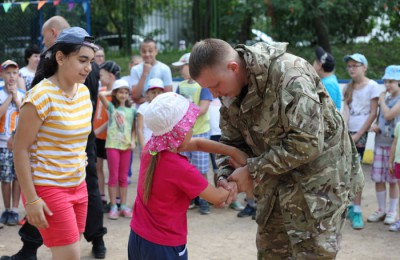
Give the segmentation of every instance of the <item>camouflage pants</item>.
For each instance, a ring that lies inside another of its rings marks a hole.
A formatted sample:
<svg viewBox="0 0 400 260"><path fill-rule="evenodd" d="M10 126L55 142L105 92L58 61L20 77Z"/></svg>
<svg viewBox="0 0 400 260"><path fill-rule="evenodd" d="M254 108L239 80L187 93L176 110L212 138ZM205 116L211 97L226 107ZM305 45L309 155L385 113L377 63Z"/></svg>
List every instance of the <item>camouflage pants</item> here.
<svg viewBox="0 0 400 260"><path fill-rule="evenodd" d="M265 225L259 225L258 227L256 241L258 252L258 260L288 259L335 259L337 253L339 249L340 236L340 232L327 231L319 234L315 237L307 239L292 245L285 227L281 209L277 199L274 204L272 211ZM344 223L344 219L340 222L337 230L341 230Z"/></svg>

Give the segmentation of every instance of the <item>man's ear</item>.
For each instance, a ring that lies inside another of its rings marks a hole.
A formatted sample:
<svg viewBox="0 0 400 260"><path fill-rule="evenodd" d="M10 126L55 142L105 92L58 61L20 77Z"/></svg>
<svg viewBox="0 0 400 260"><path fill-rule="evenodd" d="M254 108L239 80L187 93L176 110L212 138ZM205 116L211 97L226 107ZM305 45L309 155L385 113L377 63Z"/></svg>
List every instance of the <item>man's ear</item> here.
<svg viewBox="0 0 400 260"><path fill-rule="evenodd" d="M239 64L235 61L230 61L227 65L227 69L232 71L234 72L238 72Z"/></svg>

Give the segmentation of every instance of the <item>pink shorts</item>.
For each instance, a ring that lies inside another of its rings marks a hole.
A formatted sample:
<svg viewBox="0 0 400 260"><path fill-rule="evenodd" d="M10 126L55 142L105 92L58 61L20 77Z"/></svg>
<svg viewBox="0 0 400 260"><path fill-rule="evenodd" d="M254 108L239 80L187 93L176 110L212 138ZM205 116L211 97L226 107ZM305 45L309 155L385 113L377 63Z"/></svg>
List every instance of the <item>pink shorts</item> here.
<svg viewBox="0 0 400 260"><path fill-rule="evenodd" d="M394 176L396 179L400 179L400 165L399 163L395 163L394 166Z"/></svg>
<svg viewBox="0 0 400 260"><path fill-rule="evenodd" d="M63 187L35 186L36 191L39 197L41 197L53 214L52 216L45 215L50 227L43 229L39 229L44 243L48 247L64 246L67 245L72 244L78 241L80 237L80 233L83 233L85 228L86 222L88 203L88 195L85 181L77 187L61 188Z"/></svg>

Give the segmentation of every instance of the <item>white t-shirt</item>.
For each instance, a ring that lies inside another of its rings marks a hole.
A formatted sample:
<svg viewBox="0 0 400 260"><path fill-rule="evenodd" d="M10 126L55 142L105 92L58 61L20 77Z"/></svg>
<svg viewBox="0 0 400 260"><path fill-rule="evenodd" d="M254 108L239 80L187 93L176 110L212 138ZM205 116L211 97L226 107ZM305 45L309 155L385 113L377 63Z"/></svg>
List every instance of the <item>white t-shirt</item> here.
<svg viewBox="0 0 400 260"><path fill-rule="evenodd" d="M165 64L159 61L157 61L152 67L146 79L142 92L142 96L145 96L145 92L147 91L148 80L149 80L153 78L158 78L162 80L164 84L164 88L166 86L172 86L172 76L170 68ZM130 75L132 79L132 85L137 85L143 72L143 67L144 63L143 62L133 67L132 67Z"/></svg>
<svg viewBox="0 0 400 260"><path fill-rule="evenodd" d="M370 80L367 85L359 89L353 91L352 97L352 101L349 105L349 110L350 108L348 127L349 131L354 132L358 132L362 127L366 121L371 111L371 100L378 97L382 93L382 89L375 80Z"/></svg>
<svg viewBox="0 0 400 260"><path fill-rule="evenodd" d="M152 132L147 126L143 119L143 127L144 143L146 144L151 137L152 136ZM143 118L144 114L148 108L149 107L149 103L148 102L144 102L144 103L140 105L137 111L137 113L142 115Z"/></svg>
<svg viewBox="0 0 400 260"><path fill-rule="evenodd" d="M15 102L11 102L7 109L5 113L0 119L0 147L2 148L6 148L7 146L7 140L11 137L12 133L12 131L16 129L18 121L19 113L19 109L16 105ZM2 105L8 97L9 95L4 89L4 87L0 87L0 105ZM17 95L20 102L22 102L22 100L24 96L24 91L18 89Z"/></svg>
<svg viewBox="0 0 400 260"><path fill-rule="evenodd" d="M34 78L35 74L36 73L31 71L26 67L24 67L19 70L20 77L21 76L23 78L26 86L27 91L28 90L33 87L31 84Z"/></svg>
<svg viewBox="0 0 400 260"><path fill-rule="evenodd" d="M210 122L210 134L211 136L216 135L221 135L221 130L219 126L220 118L220 111L221 103L219 99L220 98L214 98L211 102L208 110Z"/></svg>

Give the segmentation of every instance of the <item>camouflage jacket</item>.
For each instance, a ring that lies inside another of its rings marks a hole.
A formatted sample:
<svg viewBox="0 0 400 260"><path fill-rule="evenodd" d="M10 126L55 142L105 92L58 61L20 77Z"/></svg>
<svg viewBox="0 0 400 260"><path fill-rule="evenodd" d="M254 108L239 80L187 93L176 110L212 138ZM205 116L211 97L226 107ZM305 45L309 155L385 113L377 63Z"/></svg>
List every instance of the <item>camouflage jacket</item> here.
<svg viewBox="0 0 400 260"><path fill-rule="evenodd" d="M318 234L343 217L345 208L352 196L363 187L363 176L356 149L341 115L337 110L312 66L302 58L286 53L287 43L276 43L272 45L258 43L253 46L237 45L236 50L245 61L248 73L248 83L247 90L234 100L223 96L222 101L220 126L222 131L221 142L237 147L249 155L248 168L255 181L254 193L257 199L257 221L259 225L266 223L275 200L279 201L287 230L291 241L295 243ZM234 170L228 166L228 157L220 156L218 160L222 175L228 176Z"/></svg>

